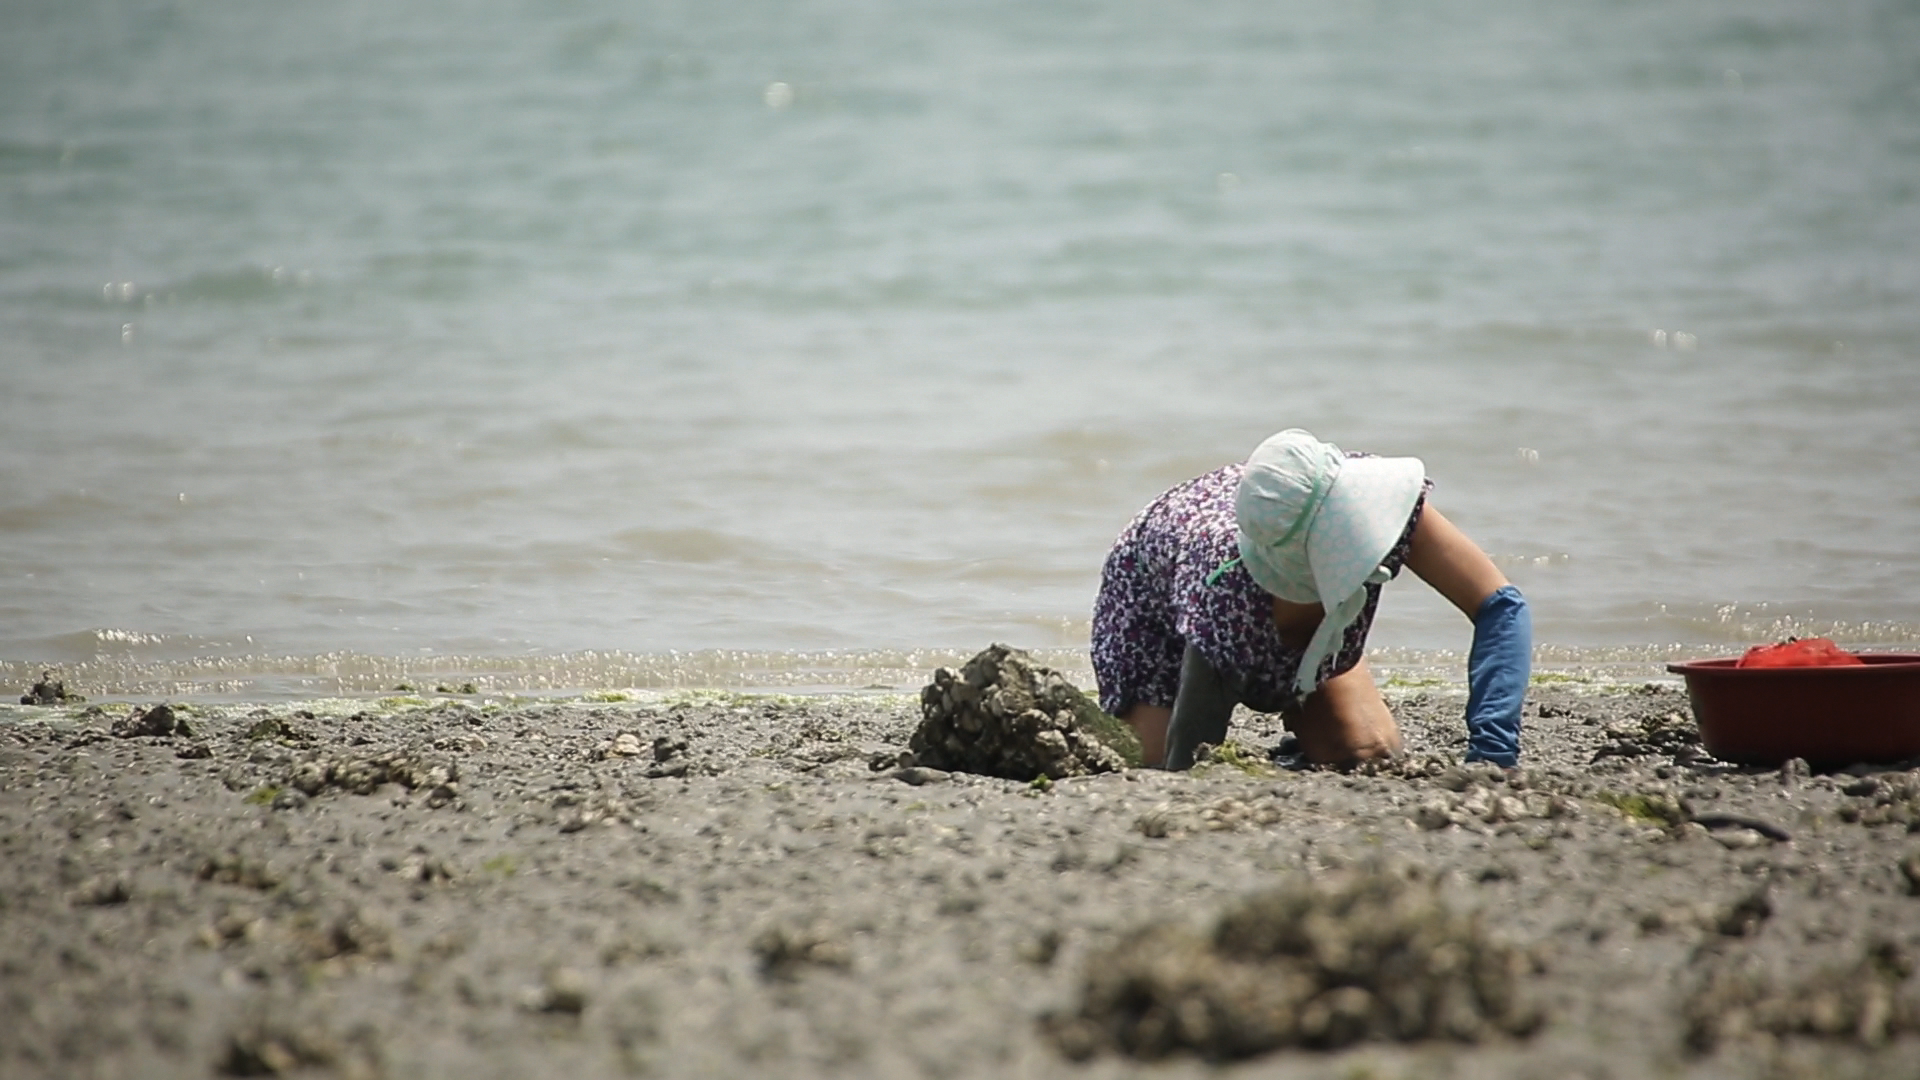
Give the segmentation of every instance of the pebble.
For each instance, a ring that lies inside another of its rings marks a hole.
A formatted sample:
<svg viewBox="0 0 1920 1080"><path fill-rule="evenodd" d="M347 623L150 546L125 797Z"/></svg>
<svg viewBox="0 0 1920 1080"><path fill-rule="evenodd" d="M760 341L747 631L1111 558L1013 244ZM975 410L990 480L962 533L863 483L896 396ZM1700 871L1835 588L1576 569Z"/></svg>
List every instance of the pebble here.
<svg viewBox="0 0 1920 1080"><path fill-rule="evenodd" d="M558 968L548 973L543 985L535 990L532 999L537 1011L578 1016L588 1005L587 981L581 973L571 968Z"/></svg>
<svg viewBox="0 0 1920 1080"><path fill-rule="evenodd" d="M108 875L89 880L74 891L70 897L71 903L77 906L109 906L127 903L132 897L131 888L125 880L116 876Z"/></svg>
<svg viewBox="0 0 1920 1080"><path fill-rule="evenodd" d="M1909 894L1920 896L1920 851L1909 854L1899 861L1898 868L1905 881Z"/></svg>
<svg viewBox="0 0 1920 1080"><path fill-rule="evenodd" d="M1422 828L1428 830L1437 830L1444 829L1456 823L1446 801L1436 799L1422 803L1415 812L1414 822Z"/></svg>

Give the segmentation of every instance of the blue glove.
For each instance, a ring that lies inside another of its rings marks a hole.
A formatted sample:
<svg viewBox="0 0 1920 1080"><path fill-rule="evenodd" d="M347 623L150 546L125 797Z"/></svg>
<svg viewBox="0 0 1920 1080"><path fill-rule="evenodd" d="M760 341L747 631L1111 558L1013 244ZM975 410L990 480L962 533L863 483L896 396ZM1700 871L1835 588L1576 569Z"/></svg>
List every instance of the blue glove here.
<svg viewBox="0 0 1920 1080"><path fill-rule="evenodd" d="M1469 695L1465 719L1469 736L1467 762L1487 761L1506 768L1517 765L1522 707L1529 681L1531 653L1531 616L1525 599L1516 587L1507 584L1485 599L1474 619L1474 636L1468 663Z"/></svg>

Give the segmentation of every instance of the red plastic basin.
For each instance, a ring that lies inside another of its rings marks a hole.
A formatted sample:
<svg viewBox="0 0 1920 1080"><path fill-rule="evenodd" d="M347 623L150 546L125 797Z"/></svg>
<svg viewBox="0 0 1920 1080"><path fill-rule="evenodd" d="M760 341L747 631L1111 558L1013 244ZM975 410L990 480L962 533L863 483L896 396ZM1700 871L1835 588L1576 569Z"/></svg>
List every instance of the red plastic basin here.
<svg viewBox="0 0 1920 1080"><path fill-rule="evenodd" d="M1668 665L1668 670L1684 677L1691 706L1706 748L1721 760L1775 766L1797 756L1815 764L1834 766L1860 762L1890 762L1920 757L1920 654L1862 653L1860 666L1737 669L1737 658L1711 659Z"/></svg>

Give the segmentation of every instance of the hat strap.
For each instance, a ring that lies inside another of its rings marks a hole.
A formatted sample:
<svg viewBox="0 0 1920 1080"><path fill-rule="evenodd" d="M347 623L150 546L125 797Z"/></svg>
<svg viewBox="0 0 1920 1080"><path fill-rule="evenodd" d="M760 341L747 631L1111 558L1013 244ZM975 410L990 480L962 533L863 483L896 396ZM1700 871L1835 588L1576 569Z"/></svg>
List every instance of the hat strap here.
<svg viewBox="0 0 1920 1080"><path fill-rule="evenodd" d="M1210 587L1217 585L1222 576L1229 572L1232 568L1241 563L1242 559L1237 555L1224 561L1204 579L1204 585Z"/></svg>
<svg viewBox="0 0 1920 1080"><path fill-rule="evenodd" d="M1326 610L1299 662L1296 672L1295 687L1298 694L1303 698L1319 689L1319 668L1328 657L1337 653L1343 644L1346 631L1364 611L1368 597L1366 586L1383 584L1393 576L1384 564L1374 570L1360 587Z"/></svg>

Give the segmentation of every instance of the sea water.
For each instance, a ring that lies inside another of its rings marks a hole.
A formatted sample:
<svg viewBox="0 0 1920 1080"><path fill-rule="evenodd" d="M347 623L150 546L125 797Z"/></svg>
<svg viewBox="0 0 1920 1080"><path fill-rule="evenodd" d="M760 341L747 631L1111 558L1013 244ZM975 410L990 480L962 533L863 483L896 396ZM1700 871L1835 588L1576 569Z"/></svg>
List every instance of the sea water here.
<svg viewBox="0 0 1920 1080"><path fill-rule="evenodd" d="M911 685L927 666L1001 639L1081 667L1100 563L1115 534L1152 495L1298 425L1348 448L1422 457L1444 508L1533 599L1542 664L1658 672L1660 661L1814 632L1863 648L1920 648L1920 7L1894 0L1633 3L980 0L426 0L267 5L226 0L15 0L0 12L0 674L21 686L46 665L95 693L305 694L368 690L434 671L504 690L635 685ZM1384 663L1451 670L1470 639L1467 622L1410 576L1389 588L1373 641Z"/></svg>

